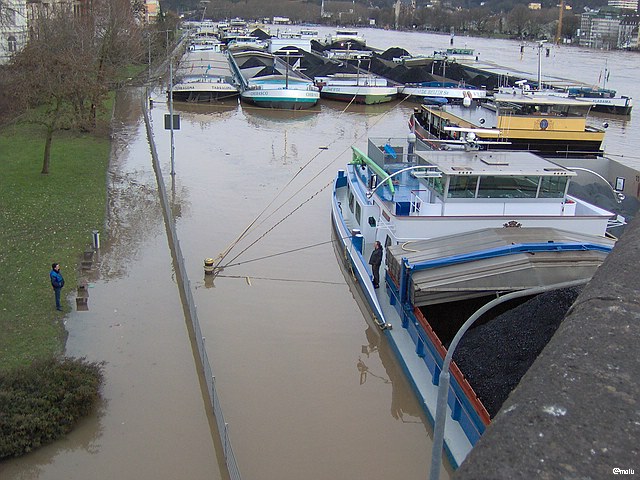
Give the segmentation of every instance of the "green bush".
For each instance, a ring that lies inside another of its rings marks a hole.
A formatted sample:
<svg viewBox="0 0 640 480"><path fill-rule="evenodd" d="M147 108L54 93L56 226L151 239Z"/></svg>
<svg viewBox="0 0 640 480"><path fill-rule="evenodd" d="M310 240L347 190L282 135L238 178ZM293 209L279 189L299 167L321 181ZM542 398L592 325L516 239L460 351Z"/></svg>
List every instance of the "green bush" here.
<svg viewBox="0 0 640 480"><path fill-rule="evenodd" d="M0 459L12 456L20 456L36 448L49 443L69 432L80 418L87 415L92 409L99 396L99 390L103 380L102 363L89 363L84 359L65 358L40 360L27 367L22 367L0 375Z"/></svg>

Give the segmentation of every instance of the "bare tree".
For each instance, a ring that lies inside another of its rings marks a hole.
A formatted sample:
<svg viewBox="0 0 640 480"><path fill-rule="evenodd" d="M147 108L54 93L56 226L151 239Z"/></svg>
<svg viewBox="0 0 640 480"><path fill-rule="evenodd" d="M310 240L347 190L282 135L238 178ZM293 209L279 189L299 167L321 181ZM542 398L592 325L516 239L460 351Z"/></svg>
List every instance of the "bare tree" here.
<svg viewBox="0 0 640 480"><path fill-rule="evenodd" d="M142 48L130 4L125 0L98 0L93 3L91 12L75 13L68 7L58 5L51 9L34 23L29 41L24 49L13 57L8 75L15 101L21 112L20 120L42 125L46 131L43 163L41 173L49 173L51 147L54 133L61 129L92 130L96 125L96 110L102 105L118 73L132 57L136 48Z"/></svg>
<svg viewBox="0 0 640 480"><path fill-rule="evenodd" d="M41 173L45 174L49 172L51 146L54 132L62 128L71 128L78 123L78 115L81 115L89 91L97 88L91 75L92 53L89 48L81 48L83 44L90 43L90 39L84 38L85 31L72 16L58 12L53 15L39 20L30 40L23 50L13 57L10 74L16 99L22 109L22 119L28 122L42 125L46 132L43 164Z"/></svg>

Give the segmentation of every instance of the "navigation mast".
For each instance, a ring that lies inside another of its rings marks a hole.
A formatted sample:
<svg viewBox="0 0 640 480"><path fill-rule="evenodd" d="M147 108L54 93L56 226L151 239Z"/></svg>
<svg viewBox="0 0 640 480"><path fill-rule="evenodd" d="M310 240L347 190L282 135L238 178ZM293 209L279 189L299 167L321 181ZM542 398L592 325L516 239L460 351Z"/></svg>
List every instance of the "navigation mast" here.
<svg viewBox="0 0 640 480"><path fill-rule="evenodd" d="M560 42L562 34L563 15L564 9L564 0L560 0L559 11L559 17L556 35L555 39L555 43L557 46Z"/></svg>

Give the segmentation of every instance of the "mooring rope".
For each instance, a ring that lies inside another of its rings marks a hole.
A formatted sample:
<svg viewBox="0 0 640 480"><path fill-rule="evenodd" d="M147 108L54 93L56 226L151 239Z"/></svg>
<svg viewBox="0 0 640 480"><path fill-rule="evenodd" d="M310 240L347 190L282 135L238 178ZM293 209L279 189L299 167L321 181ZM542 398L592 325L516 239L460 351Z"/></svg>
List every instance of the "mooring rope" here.
<svg viewBox="0 0 640 480"><path fill-rule="evenodd" d="M221 265L222 261L226 258L234 247L248 234L267 220L282 208L312 182L328 169L333 163L338 158L351 148L350 144L336 156L335 156L318 172L313 177L286 199L283 203L267 216L259 223L258 222L264 214L300 174L303 170L315 160L324 150L317 153L310 158L292 177L278 193L274 197L228 246L217 256L215 261L216 265L214 276L223 268L230 266L232 262L263 238L276 227L325 189L332 184L332 180L318 191L294 208L290 213L286 215L253 242L251 243L236 255L226 265ZM406 101L408 96L401 100L392 108L383 113L372 125L373 127L389 114L395 110ZM327 145L330 146L337 142L339 138L335 138ZM368 130L356 138L357 141L367 134ZM345 113L348 107L340 112L340 116ZM353 102L355 95L349 104Z"/></svg>

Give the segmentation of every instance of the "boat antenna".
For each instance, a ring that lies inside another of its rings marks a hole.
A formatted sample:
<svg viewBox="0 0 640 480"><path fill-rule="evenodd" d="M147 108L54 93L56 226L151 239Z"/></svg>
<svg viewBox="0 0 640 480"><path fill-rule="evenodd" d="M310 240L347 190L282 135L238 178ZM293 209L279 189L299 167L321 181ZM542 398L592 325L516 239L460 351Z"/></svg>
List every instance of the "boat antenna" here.
<svg viewBox="0 0 640 480"><path fill-rule="evenodd" d="M543 45L548 41L544 40L539 41L538 50L538 67L537 84L538 82L537 89L538 91L542 90L541 68L542 60L541 62L542 55L542 51Z"/></svg>

